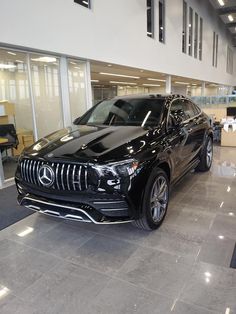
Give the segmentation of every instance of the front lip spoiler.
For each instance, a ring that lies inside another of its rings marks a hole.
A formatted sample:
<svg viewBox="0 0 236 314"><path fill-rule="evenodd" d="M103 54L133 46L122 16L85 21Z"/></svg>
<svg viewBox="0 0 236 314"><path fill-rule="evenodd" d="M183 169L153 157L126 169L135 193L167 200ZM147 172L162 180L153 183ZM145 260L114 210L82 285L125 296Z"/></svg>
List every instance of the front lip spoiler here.
<svg viewBox="0 0 236 314"><path fill-rule="evenodd" d="M91 222L95 224L101 224L99 225L110 224L115 224L128 223L134 221L131 219L123 218L119 218L115 220L110 219L106 217L101 221L98 221L89 214L84 210L80 208L63 204L60 204L49 201L44 201L31 195L23 196L19 195L18 200L19 205L26 207L37 212L56 217L69 220L74 220L82 222ZM63 209L71 210L74 212L75 210L77 214L63 213ZM50 207L53 209L46 208Z"/></svg>

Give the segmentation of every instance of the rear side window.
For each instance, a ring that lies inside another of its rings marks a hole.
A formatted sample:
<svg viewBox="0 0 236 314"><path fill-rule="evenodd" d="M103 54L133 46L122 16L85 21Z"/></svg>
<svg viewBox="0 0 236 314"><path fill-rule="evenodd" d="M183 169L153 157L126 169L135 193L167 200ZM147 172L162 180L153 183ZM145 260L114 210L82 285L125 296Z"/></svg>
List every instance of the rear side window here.
<svg viewBox="0 0 236 314"><path fill-rule="evenodd" d="M170 112L181 110L184 112L184 120L186 120L190 119L200 113L200 109L198 108L188 100L186 99L177 99L172 102Z"/></svg>

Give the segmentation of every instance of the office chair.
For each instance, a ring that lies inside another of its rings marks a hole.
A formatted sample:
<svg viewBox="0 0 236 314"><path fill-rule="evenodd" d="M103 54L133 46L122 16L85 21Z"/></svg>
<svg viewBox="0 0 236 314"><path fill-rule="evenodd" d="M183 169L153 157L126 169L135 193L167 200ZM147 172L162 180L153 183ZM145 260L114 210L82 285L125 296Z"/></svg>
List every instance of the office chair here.
<svg viewBox="0 0 236 314"><path fill-rule="evenodd" d="M13 148L17 148L17 147L19 143L16 132L15 127L13 124L0 124L0 138L6 139L9 141L2 143L0 143L0 149L1 153L5 151L6 153L6 157L1 159L4 161L10 158L8 155L8 149Z"/></svg>

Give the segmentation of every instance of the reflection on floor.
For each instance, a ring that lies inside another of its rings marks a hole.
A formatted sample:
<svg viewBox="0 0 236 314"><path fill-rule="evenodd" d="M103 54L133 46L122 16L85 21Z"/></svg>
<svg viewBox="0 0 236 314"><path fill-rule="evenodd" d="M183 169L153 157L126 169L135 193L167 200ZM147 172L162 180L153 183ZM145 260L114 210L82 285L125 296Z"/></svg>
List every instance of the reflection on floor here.
<svg viewBox="0 0 236 314"><path fill-rule="evenodd" d="M121 313L158 313L165 314L172 313L185 314L236 313L236 270L229 267L236 239L236 208L235 204L236 182L236 149L216 147L214 163L211 172L201 174L191 173L173 191L166 221L158 231L150 233L136 229L130 225L105 226L68 222L35 214L0 232L0 313L6 313L83 313L100 313L104 314Z"/></svg>
<svg viewBox="0 0 236 314"><path fill-rule="evenodd" d="M15 173L17 165L17 159L10 158L3 161L3 167L4 175L5 179L7 179L11 178L15 176Z"/></svg>

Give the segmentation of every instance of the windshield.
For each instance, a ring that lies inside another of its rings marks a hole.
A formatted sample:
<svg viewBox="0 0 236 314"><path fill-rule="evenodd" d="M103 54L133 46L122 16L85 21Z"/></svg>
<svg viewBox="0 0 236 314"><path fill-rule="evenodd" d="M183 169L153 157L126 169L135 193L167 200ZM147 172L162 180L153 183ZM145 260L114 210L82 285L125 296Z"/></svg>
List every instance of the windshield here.
<svg viewBox="0 0 236 314"><path fill-rule="evenodd" d="M80 124L97 125L128 126L153 127L158 125L160 121L161 114L163 109L164 99L160 98L149 98L145 99L141 98L137 98L135 99L115 99L102 101L101 103L94 107L94 109L86 114L80 122Z"/></svg>

